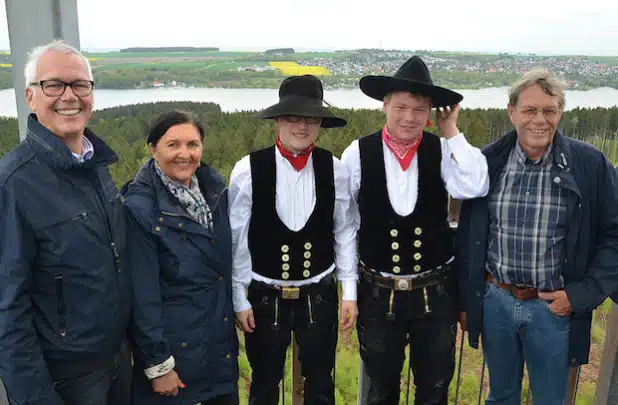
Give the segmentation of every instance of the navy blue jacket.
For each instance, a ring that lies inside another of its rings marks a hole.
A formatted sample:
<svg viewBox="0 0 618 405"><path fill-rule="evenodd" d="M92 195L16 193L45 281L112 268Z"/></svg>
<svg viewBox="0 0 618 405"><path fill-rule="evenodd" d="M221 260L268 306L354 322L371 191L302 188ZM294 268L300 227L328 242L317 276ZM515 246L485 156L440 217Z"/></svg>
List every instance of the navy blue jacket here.
<svg viewBox="0 0 618 405"><path fill-rule="evenodd" d="M238 346L232 300L231 273L232 265L231 234L228 217L227 189L224 180L212 169L202 164L196 174L203 194L213 212L214 228L212 232L191 218L167 189L155 172L153 160L149 160L140 170L133 181L123 187L121 194L131 216L130 239L134 291L135 355L134 405L192 404L236 391L238 375L237 356ZM153 392L151 383L144 374L144 369L165 361L171 354L175 357L176 371L187 387L181 390L177 397L165 397Z"/></svg>
<svg viewBox="0 0 618 405"><path fill-rule="evenodd" d="M88 129L84 133L94 146L94 157L81 165L72 155L70 149L31 115L26 139L0 160L0 374L12 404L61 405L61 401L53 389L53 382L91 372L118 351L125 336L130 313L130 277L124 258L126 217L107 166L117 161L117 155Z"/></svg>
<svg viewBox="0 0 618 405"><path fill-rule="evenodd" d="M565 283L565 289L573 310L570 322L569 363L573 366L588 363L592 311L610 295L618 291L618 192L616 185L615 169L602 153L590 145L567 137L557 131L554 140L552 178L559 177L567 199L567 220L562 273ZM488 242L489 226L488 197L463 201L457 237L458 273L462 300L467 316L470 345L477 347L482 328L483 299L485 288L485 265ZM490 196L516 142L516 133L514 129L497 141L482 149L487 159L490 178Z"/></svg>

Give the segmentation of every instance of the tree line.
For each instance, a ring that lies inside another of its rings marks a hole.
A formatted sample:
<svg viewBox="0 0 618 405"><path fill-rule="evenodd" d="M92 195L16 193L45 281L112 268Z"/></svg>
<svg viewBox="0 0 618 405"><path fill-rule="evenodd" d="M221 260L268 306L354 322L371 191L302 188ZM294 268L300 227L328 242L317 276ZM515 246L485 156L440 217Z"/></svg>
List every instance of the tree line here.
<svg viewBox="0 0 618 405"><path fill-rule="evenodd" d="M95 111L88 127L108 142L120 157L119 163L112 166L112 175L119 186L134 177L141 164L151 156L145 141L148 129L157 115L177 108L192 112L206 128L203 157L204 161L220 171L227 179L234 164L248 152L274 144L276 128L272 121L252 118L256 111L234 112L222 112L219 106L213 103L181 102L159 102L146 104L130 105ZM593 109L575 109L564 113L559 127L567 135L593 144L607 155L614 164L618 163L618 108L597 108ZM380 110L360 109L333 109L335 113L349 121L345 127L337 129L322 129L317 145L330 150L338 157L354 139L376 132L384 125L384 116ZM460 115L458 126L472 144L481 147L497 139L513 127L505 109L463 109ZM0 157L9 151L19 140L17 119L0 117ZM437 132L435 122L428 132Z"/></svg>

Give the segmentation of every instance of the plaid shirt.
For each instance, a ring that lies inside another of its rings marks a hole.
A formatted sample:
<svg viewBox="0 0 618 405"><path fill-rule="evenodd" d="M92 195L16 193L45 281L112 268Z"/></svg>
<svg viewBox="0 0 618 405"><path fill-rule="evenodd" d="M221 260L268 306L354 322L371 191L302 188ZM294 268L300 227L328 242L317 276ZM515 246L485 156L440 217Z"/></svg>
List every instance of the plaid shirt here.
<svg viewBox="0 0 618 405"><path fill-rule="evenodd" d="M517 141L491 195L489 203L490 229L487 259L487 269L498 280L505 283L536 287L543 290L552 290L564 288L564 283L561 273L561 265L563 258L566 215L566 203L559 177L551 178L552 158L552 145L540 160L535 162L530 160Z"/></svg>

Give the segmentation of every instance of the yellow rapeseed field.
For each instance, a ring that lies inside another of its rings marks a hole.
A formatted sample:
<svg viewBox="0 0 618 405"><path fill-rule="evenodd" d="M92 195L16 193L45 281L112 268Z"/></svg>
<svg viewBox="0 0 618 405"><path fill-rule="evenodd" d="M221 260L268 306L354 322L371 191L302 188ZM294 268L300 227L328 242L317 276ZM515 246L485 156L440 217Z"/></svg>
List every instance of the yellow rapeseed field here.
<svg viewBox="0 0 618 405"><path fill-rule="evenodd" d="M327 68L320 66L302 66L295 62L269 62L269 65L274 67L281 71L285 76L302 75L309 74L319 76L331 75L331 72Z"/></svg>

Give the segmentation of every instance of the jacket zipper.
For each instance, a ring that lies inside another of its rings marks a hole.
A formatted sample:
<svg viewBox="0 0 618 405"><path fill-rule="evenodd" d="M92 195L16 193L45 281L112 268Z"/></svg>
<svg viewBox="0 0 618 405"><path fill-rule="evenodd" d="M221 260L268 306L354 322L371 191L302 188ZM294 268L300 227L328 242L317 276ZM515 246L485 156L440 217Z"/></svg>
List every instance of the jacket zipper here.
<svg viewBox="0 0 618 405"><path fill-rule="evenodd" d="M59 275L55 277L56 296L57 302L57 312L59 320L59 332L61 337L65 338L67 334L66 311L66 307L64 294L63 281L63 276Z"/></svg>
<svg viewBox="0 0 618 405"><path fill-rule="evenodd" d="M82 219L85 220L87 219L87 212L83 212L85 213L81 213L73 217L62 221L52 226L54 227L58 226L74 221Z"/></svg>
<svg viewBox="0 0 618 405"><path fill-rule="evenodd" d="M95 196L96 203L98 210L102 216L105 224L104 228L105 232L106 241L110 248L114 257L114 264L116 272L120 271L119 264L120 266L120 257L118 253L117 246L113 238L112 233L112 229L104 202L102 198L98 192L94 188L90 179L89 178L88 183L91 189ZM97 174L95 170L94 175L101 191L103 188Z"/></svg>

